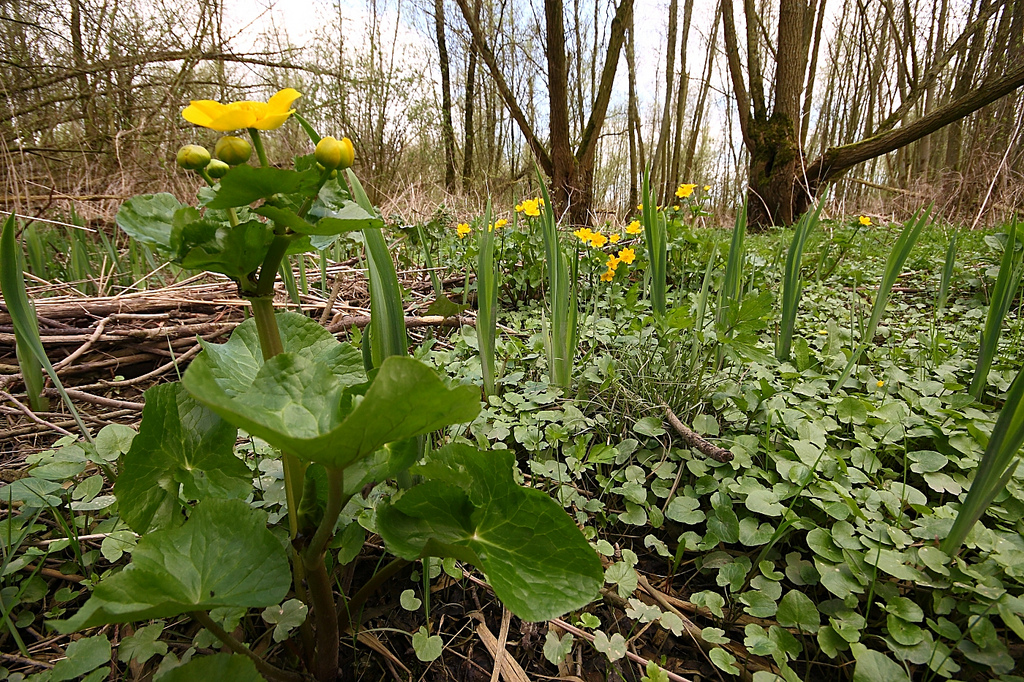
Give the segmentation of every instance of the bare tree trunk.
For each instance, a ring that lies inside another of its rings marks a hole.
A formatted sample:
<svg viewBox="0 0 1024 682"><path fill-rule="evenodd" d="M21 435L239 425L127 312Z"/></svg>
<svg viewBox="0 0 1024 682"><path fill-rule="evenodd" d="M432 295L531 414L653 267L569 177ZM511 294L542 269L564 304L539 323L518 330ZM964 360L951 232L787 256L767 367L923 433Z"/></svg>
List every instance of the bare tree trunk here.
<svg viewBox="0 0 1024 682"><path fill-rule="evenodd" d="M476 41L471 36L468 60L465 95L464 134L464 159L462 173L462 180L463 190L468 192L470 187L473 167L474 143L475 143L473 122L475 102L474 103L477 51ZM474 15L475 19L478 23L482 6L482 0L476 0L474 6Z"/></svg>
<svg viewBox="0 0 1024 682"><path fill-rule="evenodd" d="M634 125L634 115L639 118L636 105L636 85L634 55L634 42L635 38L633 12L631 11L628 18L628 39L626 43L626 52L628 83L627 132L629 151L630 173L629 184L629 194L627 210L631 210L638 202L638 187L637 182L640 170L638 148L640 142L638 138L639 124Z"/></svg>
<svg viewBox="0 0 1024 682"><path fill-rule="evenodd" d="M452 119L452 111L451 89L448 54L445 37L444 20L444 5L443 0L434 0L434 12L436 36L441 74L442 104L442 135L444 147L445 181L445 187L449 190L453 190L455 183L455 148L454 131Z"/></svg>
<svg viewBox="0 0 1024 682"><path fill-rule="evenodd" d="M671 116L674 87L674 67L677 37L678 0L670 0L668 12L668 25L665 78L665 97L658 140L653 160L653 174L655 178L652 182L652 186L662 188L657 194L664 197L667 193L669 181L665 153L671 130Z"/></svg>
<svg viewBox="0 0 1024 682"><path fill-rule="evenodd" d="M694 109L685 157L682 176L688 178L692 176L695 153L703 119L704 118L713 70L714 62L711 56L714 52L717 41L717 36L723 5L720 1L716 10L716 14L712 27L712 32L708 44L706 63L700 91Z"/></svg>
<svg viewBox="0 0 1024 682"><path fill-rule="evenodd" d="M666 204L673 192L670 186L681 179L679 174L681 162L682 134L684 126L685 113L689 92L689 72L687 68L687 58L688 36L691 22L693 6L693 0L684 0L684 12L680 52L680 72L678 91L676 102L675 125L672 150L668 174L670 181L667 193Z"/></svg>

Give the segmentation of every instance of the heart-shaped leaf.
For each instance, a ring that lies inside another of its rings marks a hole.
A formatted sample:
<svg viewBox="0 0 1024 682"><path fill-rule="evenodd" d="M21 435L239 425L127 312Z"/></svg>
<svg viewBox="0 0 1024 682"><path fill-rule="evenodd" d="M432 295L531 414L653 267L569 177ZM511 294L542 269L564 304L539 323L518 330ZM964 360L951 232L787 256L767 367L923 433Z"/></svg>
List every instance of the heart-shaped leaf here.
<svg viewBox="0 0 1024 682"><path fill-rule="evenodd" d="M154 248L163 253L170 253L172 249L172 234L175 212L186 207L168 192L150 195L139 195L124 202L118 211L115 220L118 226L131 237Z"/></svg>
<svg viewBox="0 0 1024 682"><path fill-rule="evenodd" d="M283 545L266 527L267 513L249 507L244 501L211 499L200 502L184 526L151 532L141 538L132 556L132 563L122 571L100 582L85 605L69 620L48 622L60 632L65 633L105 624L173 617L189 612L220 607L264 607L279 604L291 586L290 569Z"/></svg>
<svg viewBox="0 0 1024 682"><path fill-rule="evenodd" d="M181 248L183 254L179 261L183 267L193 270L207 270L224 274L240 282L261 265L274 235L268 225L254 219L234 226L206 221L200 221L189 225L183 230Z"/></svg>
<svg viewBox="0 0 1024 682"><path fill-rule="evenodd" d="M123 461L123 468L114 488L122 519L138 533L179 524L180 495L192 501L208 497L229 498L245 498L251 490L252 475L249 469L233 452L237 430L210 410L194 400L179 383L158 385L146 391L142 425Z"/></svg>
<svg viewBox="0 0 1024 682"><path fill-rule="evenodd" d="M481 452L467 445L452 445L432 453L430 462L413 470L428 479L378 508L376 527L392 551L407 560L428 556L452 557L478 566L485 572L497 595L513 613L527 621L546 620L583 606L596 597L605 577L598 556L565 511L543 492L518 486L513 478L514 456L508 451Z"/></svg>
<svg viewBox="0 0 1024 682"><path fill-rule="evenodd" d="M308 216L320 219L312 223L300 217L292 211L272 206L264 206L257 208L255 212L302 234L327 236L382 226L382 221L362 208L354 202L349 202L336 210L323 207L311 209Z"/></svg>
<svg viewBox="0 0 1024 682"><path fill-rule="evenodd" d="M373 453L385 444L422 434L450 424L472 421L481 407L477 388L463 385L449 390L431 368L409 357L395 357L384 364L369 385L356 385L358 351L339 343L321 329L331 340L310 344L285 342L285 350L260 367L257 357L258 341L252 338L253 327L240 338L222 346L204 345L205 351L190 365L182 383L197 398L229 422L306 461L342 468ZM307 322L295 324L302 334L311 334Z"/></svg>
<svg viewBox="0 0 1024 682"><path fill-rule="evenodd" d="M229 171L221 180L215 197L207 204L208 208L219 209L246 206L257 200L270 197L275 194L298 194L304 196L315 193L319 180L319 174L313 170L301 172L291 170L272 168L258 168L247 165L240 165Z"/></svg>

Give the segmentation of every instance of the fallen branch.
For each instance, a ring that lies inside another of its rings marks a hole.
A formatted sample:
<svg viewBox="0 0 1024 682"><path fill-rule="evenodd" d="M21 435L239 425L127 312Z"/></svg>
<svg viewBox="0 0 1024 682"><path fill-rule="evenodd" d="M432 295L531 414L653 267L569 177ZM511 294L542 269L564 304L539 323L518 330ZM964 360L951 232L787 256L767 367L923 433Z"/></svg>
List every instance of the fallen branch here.
<svg viewBox="0 0 1024 682"><path fill-rule="evenodd" d="M666 403L662 404L667 420L680 436L686 445L701 452L708 457L722 463L733 461L734 455L729 450L722 448L711 443L689 428L680 420Z"/></svg>

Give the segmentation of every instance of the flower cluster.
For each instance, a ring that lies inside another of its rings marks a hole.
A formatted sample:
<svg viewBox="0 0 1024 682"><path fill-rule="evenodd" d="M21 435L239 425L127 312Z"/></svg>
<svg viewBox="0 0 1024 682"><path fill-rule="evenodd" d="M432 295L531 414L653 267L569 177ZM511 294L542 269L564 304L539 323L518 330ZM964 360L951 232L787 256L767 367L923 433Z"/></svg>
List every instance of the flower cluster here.
<svg viewBox="0 0 1024 682"><path fill-rule="evenodd" d="M537 217L540 215L540 207L544 206L544 202L543 198L537 198L535 199L527 199L523 201L515 206L515 211L523 213L528 216Z"/></svg>
<svg viewBox="0 0 1024 682"><path fill-rule="evenodd" d="M503 218L502 218L489 225L488 226L488 231L490 232L496 229L500 229L504 227L508 224L508 220Z"/></svg>
<svg viewBox="0 0 1024 682"><path fill-rule="evenodd" d="M620 263L632 264L635 259L635 251L630 248L623 248L615 255L610 255L606 263L607 269L601 276L601 281L611 281L616 274L616 270Z"/></svg>
<svg viewBox="0 0 1024 682"><path fill-rule="evenodd" d="M601 248L609 242L609 237L599 232L596 232L586 227L582 227L572 233L583 242L595 248Z"/></svg>

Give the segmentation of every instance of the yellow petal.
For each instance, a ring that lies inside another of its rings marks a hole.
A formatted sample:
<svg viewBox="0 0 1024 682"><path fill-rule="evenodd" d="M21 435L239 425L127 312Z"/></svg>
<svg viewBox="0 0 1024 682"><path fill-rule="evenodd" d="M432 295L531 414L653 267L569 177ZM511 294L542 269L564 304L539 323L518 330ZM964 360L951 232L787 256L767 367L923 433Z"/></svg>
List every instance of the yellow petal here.
<svg viewBox="0 0 1024 682"><path fill-rule="evenodd" d="M206 100L192 101L189 106L182 111L182 115L185 120L196 125L208 127L213 118L223 113L226 106L216 101Z"/></svg>
<svg viewBox="0 0 1024 682"><path fill-rule="evenodd" d="M263 118L252 125L251 127L261 130L270 130L278 128L285 123L285 122L295 110L293 109L280 114L272 114Z"/></svg>
<svg viewBox="0 0 1024 682"><path fill-rule="evenodd" d="M224 111L218 116L212 119L206 126L215 130L226 132L250 127L256 122L256 116L250 107L238 106L239 105L248 103L233 103L224 107Z"/></svg>
<svg viewBox="0 0 1024 682"><path fill-rule="evenodd" d="M267 102L268 111L268 115L278 114L282 114L286 117L295 111L290 109L293 102L303 95L293 88L284 88L277 93ZM280 123L273 127L279 127ZM269 128L260 128L264 130Z"/></svg>

